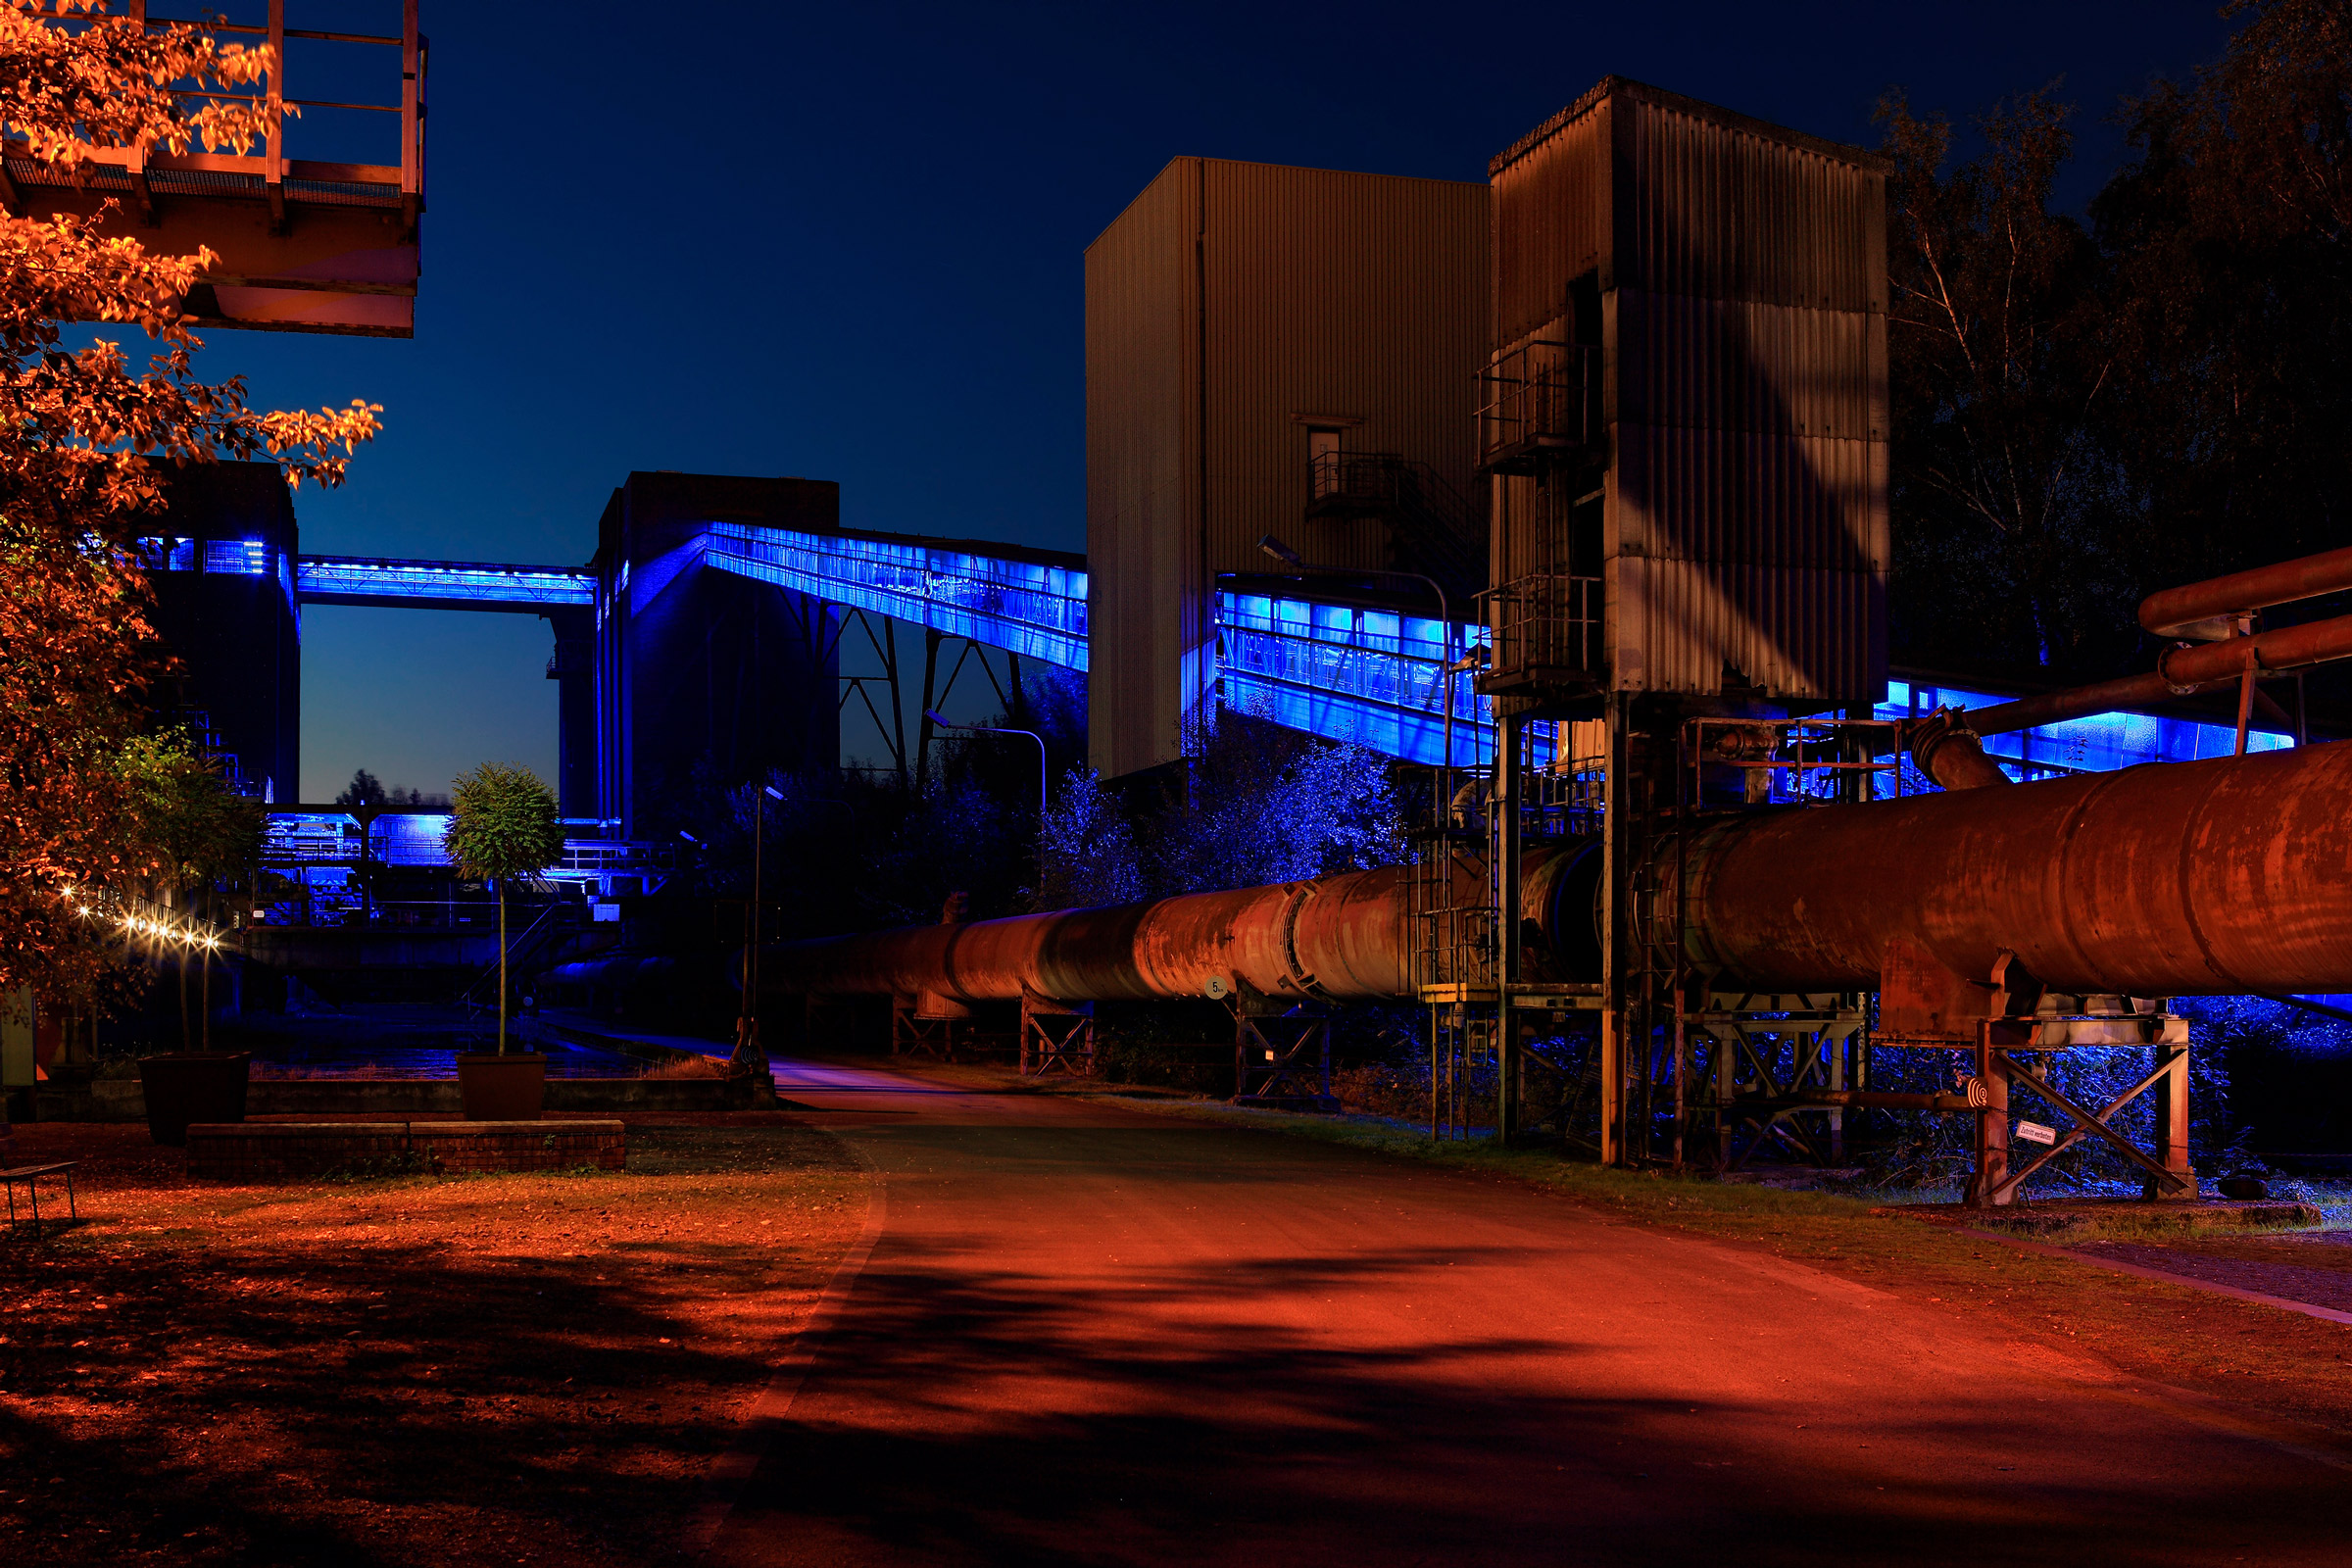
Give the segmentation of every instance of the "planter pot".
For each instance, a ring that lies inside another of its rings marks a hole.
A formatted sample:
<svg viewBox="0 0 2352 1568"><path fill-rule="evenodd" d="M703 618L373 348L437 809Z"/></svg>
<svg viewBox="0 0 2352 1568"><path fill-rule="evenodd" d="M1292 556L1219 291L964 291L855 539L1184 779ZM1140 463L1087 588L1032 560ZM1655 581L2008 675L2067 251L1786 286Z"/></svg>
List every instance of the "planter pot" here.
<svg viewBox="0 0 2352 1568"><path fill-rule="evenodd" d="M493 1054L461 1054L457 1057L464 1119L474 1121L536 1120L543 1119L546 1058L541 1053L520 1053L502 1055Z"/></svg>
<svg viewBox="0 0 2352 1568"><path fill-rule="evenodd" d="M190 1053L140 1058L139 1065L145 1111L154 1143L177 1147L185 1144L187 1127L192 1123L233 1123L245 1120L250 1053Z"/></svg>

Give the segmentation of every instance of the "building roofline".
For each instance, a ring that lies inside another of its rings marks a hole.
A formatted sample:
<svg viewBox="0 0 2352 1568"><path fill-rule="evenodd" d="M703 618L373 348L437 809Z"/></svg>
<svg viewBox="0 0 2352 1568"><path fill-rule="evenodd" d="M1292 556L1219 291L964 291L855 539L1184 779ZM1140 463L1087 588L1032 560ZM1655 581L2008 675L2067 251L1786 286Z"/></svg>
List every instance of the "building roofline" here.
<svg viewBox="0 0 2352 1568"><path fill-rule="evenodd" d="M1399 182L1488 189L1488 181L1447 179L1436 176L1386 173L1377 171L1331 169L1318 166L1288 165L1260 160L1230 159L1200 155L1175 155L1098 231L1083 249L1089 253L1118 223L1146 193L1180 163L1278 170Z"/></svg>
<svg viewBox="0 0 2352 1568"><path fill-rule="evenodd" d="M1489 162L1490 179L1533 150L1565 125L1584 117L1609 98L1622 96L1688 114L1728 129L1756 135L1838 161L1880 172L1891 171L1893 161L1884 154L1824 138L1627 77L1610 74Z"/></svg>

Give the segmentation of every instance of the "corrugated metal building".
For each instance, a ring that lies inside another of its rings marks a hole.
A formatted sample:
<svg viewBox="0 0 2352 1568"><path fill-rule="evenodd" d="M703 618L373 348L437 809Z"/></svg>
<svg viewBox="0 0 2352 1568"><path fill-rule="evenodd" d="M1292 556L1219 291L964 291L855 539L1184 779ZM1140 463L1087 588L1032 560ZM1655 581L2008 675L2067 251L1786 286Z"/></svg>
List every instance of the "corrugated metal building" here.
<svg viewBox="0 0 2352 1568"><path fill-rule="evenodd" d="M1536 705L1583 690L1765 697L1806 707L1879 700L1886 680L1887 527L1884 159L1613 76L1493 161L1494 357L1481 403L1480 465L1494 474L1495 692Z"/></svg>
<svg viewBox="0 0 2352 1568"><path fill-rule="evenodd" d="M1215 679L1213 590L1217 574L1266 570L1257 540L1272 532L1317 564L1445 571L1457 551L1475 564L1485 512L1473 477L1473 412L1478 372L1490 345L1488 187L1477 184L1188 158L1175 159L1090 246L1086 258L1087 456L1092 762L1110 777L1172 761Z"/></svg>

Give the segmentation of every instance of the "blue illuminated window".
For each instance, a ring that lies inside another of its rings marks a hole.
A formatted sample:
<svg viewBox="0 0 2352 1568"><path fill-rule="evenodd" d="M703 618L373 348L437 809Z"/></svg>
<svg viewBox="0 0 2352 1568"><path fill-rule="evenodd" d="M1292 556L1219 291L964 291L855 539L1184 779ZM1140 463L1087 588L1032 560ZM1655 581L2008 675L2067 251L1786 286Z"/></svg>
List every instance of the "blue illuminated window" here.
<svg viewBox="0 0 2352 1568"><path fill-rule="evenodd" d="M1073 670L1087 669L1086 571L915 544L714 521L709 525L706 563L717 568L979 642Z"/></svg>
<svg viewBox="0 0 2352 1568"><path fill-rule="evenodd" d="M2014 775L2036 776L2062 772L2106 771L2151 761L2180 761L2232 755L2236 746L2234 726L2132 713L2109 712L1984 738L1984 747ZM1899 719L1928 713L1939 707L1978 709L2014 701L2014 697L1898 680L1888 682L1887 700L1875 708L1876 717ZM2246 742L2251 753L2291 748L2289 736L2254 729Z"/></svg>
<svg viewBox="0 0 2352 1568"><path fill-rule="evenodd" d="M1413 762L1435 765L1445 760L1445 689L1443 625L1440 621L1310 601L1223 592L1218 597L1220 697L1225 707L1330 739L1346 741ZM1485 765L1494 760L1494 733L1491 704L1476 694L1470 674L1455 676L1452 759L1456 766ZM1538 764L1549 761L1550 740L1546 726L1530 731ZM1456 650L1478 645L1478 627L1456 627Z"/></svg>
<svg viewBox="0 0 2352 1568"><path fill-rule="evenodd" d="M424 600L517 606L563 605L591 606L595 598L594 576L584 571L485 563L432 562L306 556L298 563L295 579L299 598L331 598L388 603Z"/></svg>
<svg viewBox="0 0 2352 1568"><path fill-rule="evenodd" d="M204 542L204 572L261 576L270 575L270 552L266 543L258 539L239 540L212 540Z"/></svg>

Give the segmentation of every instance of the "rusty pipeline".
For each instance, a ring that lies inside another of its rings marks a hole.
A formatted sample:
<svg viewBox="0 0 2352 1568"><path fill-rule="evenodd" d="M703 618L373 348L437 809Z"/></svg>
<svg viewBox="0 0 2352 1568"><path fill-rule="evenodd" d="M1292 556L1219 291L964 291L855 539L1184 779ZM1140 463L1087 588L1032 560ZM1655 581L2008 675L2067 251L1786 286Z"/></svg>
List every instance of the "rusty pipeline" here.
<svg viewBox="0 0 2352 1568"><path fill-rule="evenodd" d="M1979 736L2014 731L2108 711L2147 707L2243 677L2250 664L2257 677L2352 657L2352 616L2341 616L2196 646L2167 649L2156 671L1969 710L1967 724Z"/></svg>
<svg viewBox="0 0 2352 1568"><path fill-rule="evenodd" d="M2217 621L2230 621L2241 613L2352 588L2352 548L2345 548L2166 590L2147 596L2138 609L2139 623L2150 633L2163 637L2199 636Z"/></svg>
<svg viewBox="0 0 2352 1568"><path fill-rule="evenodd" d="M1403 867L1385 867L1289 884L1175 897L1152 902L898 930L775 946L762 957L762 987L784 994L887 995L973 1003L1029 999L1068 1002L1255 996L1279 1002L1379 1000L1410 995L1407 892ZM1589 925L1599 861L1587 844L1531 851L1522 891L1525 911L1556 946L1555 929L1567 925L1566 947L1597 963L1597 942ZM1456 868L1460 897L1485 888L1484 866L1467 860ZM1565 902L1588 925L1557 913Z"/></svg>
<svg viewBox="0 0 2352 1568"><path fill-rule="evenodd" d="M1970 726L1969 717L1956 709L1941 709L1917 720L1905 721L1904 741L1921 770L1945 790L1960 790L2013 782L1983 749L1978 733Z"/></svg>
<svg viewBox="0 0 2352 1568"><path fill-rule="evenodd" d="M1949 974L1988 987L2011 962L2056 992L2152 997L2352 990L2352 745L2312 747L1869 804L1733 815L1703 828L1684 862L1687 952L1698 966L1755 990L1817 991L1879 989L1893 948L1925 956Z"/></svg>
<svg viewBox="0 0 2352 1568"><path fill-rule="evenodd" d="M2352 744L2307 748L1864 804L1741 811L1702 823L1680 863L1657 866L1654 886L1684 878L1685 947L1693 965L1722 985L1762 992L1879 990L1892 963L1922 964L1984 993L2024 972L2057 993L2148 996L2352 991ZM777 992L947 998L965 1004L1027 998L1075 1002L1257 994L1274 1001L1392 999L1410 995L1405 872L1388 867L1271 887L781 945L762 961L764 983ZM1595 918L1601 859L1592 841L1530 849L1519 926L1534 921L1555 969L1569 980L1600 979ZM1486 884L1474 862L1461 869L1464 888Z"/></svg>

